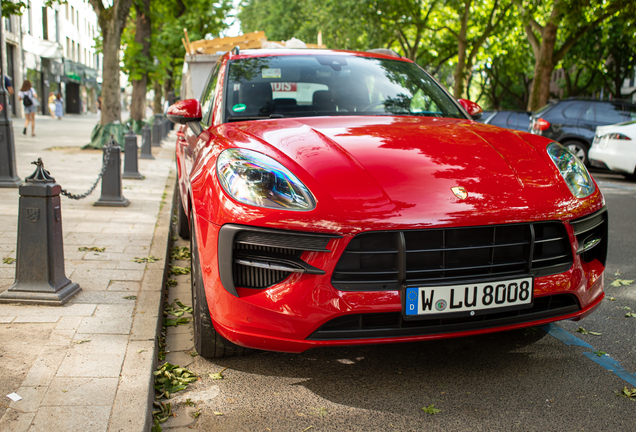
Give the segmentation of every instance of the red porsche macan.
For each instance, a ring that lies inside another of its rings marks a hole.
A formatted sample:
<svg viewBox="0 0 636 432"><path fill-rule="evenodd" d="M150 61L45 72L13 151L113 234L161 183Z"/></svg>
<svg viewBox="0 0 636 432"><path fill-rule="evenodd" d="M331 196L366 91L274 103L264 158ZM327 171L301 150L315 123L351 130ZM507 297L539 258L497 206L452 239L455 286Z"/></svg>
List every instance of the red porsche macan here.
<svg viewBox="0 0 636 432"><path fill-rule="evenodd" d="M191 237L195 348L203 357L240 355L247 348L298 353L313 347L413 341L481 334L543 324L564 319L580 319L593 311L603 298L608 222L603 195L580 161L560 145L545 138L474 122L482 110L471 101L456 100L426 72L409 60L381 52L352 52L321 50L253 50L240 52L236 49L220 58L206 85L201 101L185 99L169 108L168 117L181 126L177 134L178 189L180 194L179 230L182 237Z"/></svg>

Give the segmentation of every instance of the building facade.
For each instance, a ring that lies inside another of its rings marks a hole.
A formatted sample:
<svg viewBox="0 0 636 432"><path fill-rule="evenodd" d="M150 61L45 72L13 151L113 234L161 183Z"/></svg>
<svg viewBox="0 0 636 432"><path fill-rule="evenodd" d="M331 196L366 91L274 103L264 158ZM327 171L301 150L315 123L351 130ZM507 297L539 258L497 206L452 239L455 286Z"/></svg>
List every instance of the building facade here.
<svg viewBox="0 0 636 432"><path fill-rule="evenodd" d="M12 16L3 20L6 49L6 57L3 61L6 73L12 80L16 94L12 98L13 114L18 117L23 117L22 106L17 100L17 93L25 79L29 79L40 98L39 114L49 114L48 101L50 95L60 94L64 101L65 113L82 114L89 112L96 112L99 89L101 81L101 54L96 54L95 39L98 35L97 17L87 0L69 0L64 4L55 4L48 8L42 0L27 0L28 7L21 16Z"/></svg>

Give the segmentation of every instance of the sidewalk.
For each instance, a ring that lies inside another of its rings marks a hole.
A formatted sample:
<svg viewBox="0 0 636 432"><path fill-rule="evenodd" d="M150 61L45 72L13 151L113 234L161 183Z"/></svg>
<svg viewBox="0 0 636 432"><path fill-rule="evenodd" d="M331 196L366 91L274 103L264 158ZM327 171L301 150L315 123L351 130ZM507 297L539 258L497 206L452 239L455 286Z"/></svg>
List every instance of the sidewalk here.
<svg viewBox="0 0 636 432"><path fill-rule="evenodd" d="M174 132L160 148L152 148L156 160L139 160L139 171L146 176L145 180L123 180L123 195L132 203L126 208L96 207L91 205L100 198L101 183L88 198L78 201L61 197L66 276L83 290L63 307L31 306L0 304L0 431L45 431L49 432L96 431L139 431L150 429L153 370L155 365L157 325L162 317L161 301L174 183ZM97 118L90 114L86 116L68 116L60 121L41 116L36 117L36 137L22 134L23 119L13 121L18 175L23 179L33 173L35 166L30 163L41 156L45 167L62 187L76 194L85 192L94 182L101 167L102 153L96 150L80 150L88 141ZM0 258L15 258L19 197L17 189L0 189ZM0 292L4 292L14 281L16 265L0 262ZM154 263L137 263L133 259L151 256L162 258ZM80 251L80 247L104 247L104 252ZM5 396L14 392L23 398L14 403Z"/></svg>

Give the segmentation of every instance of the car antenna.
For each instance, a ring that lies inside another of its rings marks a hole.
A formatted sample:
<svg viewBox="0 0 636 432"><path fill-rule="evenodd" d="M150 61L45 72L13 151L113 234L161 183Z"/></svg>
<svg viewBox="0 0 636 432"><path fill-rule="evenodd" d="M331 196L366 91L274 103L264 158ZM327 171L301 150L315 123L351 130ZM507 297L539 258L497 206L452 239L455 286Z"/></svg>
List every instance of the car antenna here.
<svg viewBox="0 0 636 432"><path fill-rule="evenodd" d="M241 54L240 53L240 48L239 46L235 46L232 50L232 54L237 55Z"/></svg>

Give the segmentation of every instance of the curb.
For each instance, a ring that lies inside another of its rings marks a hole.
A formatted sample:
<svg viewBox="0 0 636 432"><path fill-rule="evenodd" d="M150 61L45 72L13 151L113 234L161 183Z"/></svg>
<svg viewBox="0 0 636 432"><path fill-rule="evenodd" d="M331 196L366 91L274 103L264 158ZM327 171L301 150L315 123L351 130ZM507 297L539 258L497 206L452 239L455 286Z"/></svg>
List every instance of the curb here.
<svg viewBox="0 0 636 432"><path fill-rule="evenodd" d="M158 362L158 338L162 328L163 306L165 291L165 282L168 277L171 240L171 220L174 203L174 185L176 181L176 171L172 167L166 181L162 203L153 235L152 244L148 254L162 259L153 263L147 263L135 309L130 337L120 376L120 380L112 409L108 428L108 432L150 431L152 426L152 414L154 398L154 375Z"/></svg>

